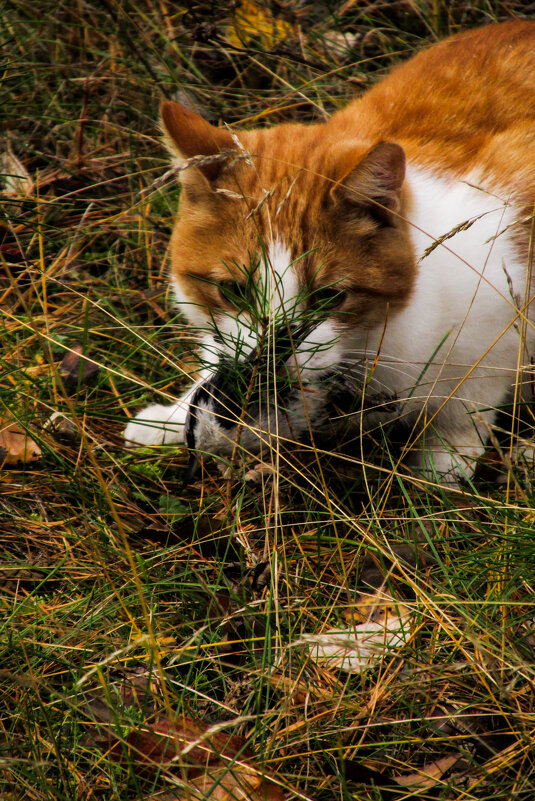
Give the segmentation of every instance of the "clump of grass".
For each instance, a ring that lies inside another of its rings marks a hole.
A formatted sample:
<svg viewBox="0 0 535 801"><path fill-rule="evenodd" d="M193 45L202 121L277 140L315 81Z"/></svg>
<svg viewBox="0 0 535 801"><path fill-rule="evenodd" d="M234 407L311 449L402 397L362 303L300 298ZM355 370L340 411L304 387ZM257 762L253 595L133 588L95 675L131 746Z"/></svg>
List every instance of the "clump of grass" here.
<svg viewBox="0 0 535 801"><path fill-rule="evenodd" d="M530 477L472 492L448 491L400 475L393 438L380 430L362 451L360 441L341 454L298 446L274 478L260 474L257 484L223 478L208 461L196 485L182 487L188 457L182 449L125 452L120 434L129 415L153 399L174 396L186 385L195 366L193 339L167 297L167 245L179 193L176 182L159 180L168 168L155 123L160 97L190 96L208 117L242 125L324 117L414 49L456 30L531 11L525 2L258 3L176 6L162 2L11 2L0 11L0 35L4 45L2 152L12 154L4 170L30 179L2 195L0 231L0 419L17 419L44 451L42 461L0 471L2 748L0 794L7 799L187 798L179 786L184 774L169 762L144 773L131 734L182 716L211 723L224 722L253 749L259 766L277 777L292 798L406 798L416 791L393 781L453 754L450 771L417 790L419 798L533 798L535 781L533 761L533 490ZM357 595L384 580L389 592L410 609L411 635L402 649L392 649L374 669L354 676L324 668L290 645L303 636L346 625ZM66 376L60 362L77 346L101 368L92 378ZM43 425L57 410L74 421L76 433L66 439ZM119 761L107 747L109 732L124 747Z"/></svg>

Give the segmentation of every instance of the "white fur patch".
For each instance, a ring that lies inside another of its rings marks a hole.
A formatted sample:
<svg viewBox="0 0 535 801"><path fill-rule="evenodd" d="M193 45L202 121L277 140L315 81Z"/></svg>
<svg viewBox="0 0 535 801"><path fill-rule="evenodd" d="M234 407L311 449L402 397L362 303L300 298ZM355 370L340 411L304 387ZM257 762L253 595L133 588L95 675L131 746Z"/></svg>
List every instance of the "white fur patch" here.
<svg viewBox="0 0 535 801"><path fill-rule="evenodd" d="M206 316L206 311L193 302L183 291L179 281L172 275L171 280L174 293L175 301L180 311L187 319L192 324L201 328L206 328L207 319Z"/></svg>
<svg viewBox="0 0 535 801"><path fill-rule="evenodd" d="M267 257L268 264L265 266L269 274L269 282L265 282L271 287L271 310L272 312L279 308L283 304L292 304L299 292L299 285L297 275L295 270L295 266L292 262L291 253L288 247L281 240L277 238L269 245Z"/></svg>
<svg viewBox="0 0 535 801"><path fill-rule="evenodd" d="M259 321L266 318L272 323L281 324L295 313L299 287L298 277L294 269L289 248L280 239L275 239L269 246L265 255L261 258L256 281L256 311L252 315L246 310L239 312L228 312L219 315L217 325L219 337L217 346L222 351L241 359L247 358L258 344ZM180 307L194 324L206 326L206 317L202 310L197 309L180 296L180 287L175 284L175 294L180 303Z"/></svg>
<svg viewBox="0 0 535 801"><path fill-rule="evenodd" d="M183 433L189 402L189 396L171 406L155 404L145 408L132 419L125 428L124 437L127 447L149 446L183 442Z"/></svg>
<svg viewBox="0 0 535 801"><path fill-rule="evenodd" d="M500 405L514 381L519 341L515 296L524 297L526 271L516 252L508 228L516 219L515 211L506 201L468 184L478 184L472 175L467 182L443 179L410 167L406 178L414 196L413 211L410 218L411 233L419 265L414 291L407 306L389 319L384 334L381 327L367 335L357 329L354 333L352 360L357 361L358 352L372 360L380 345L381 355L373 379L380 387L396 393L405 403L405 412L417 414L427 401L428 414L435 412L452 393L459 401L449 404L441 425L452 432L451 441L455 440L455 431L470 424L473 429L476 418L467 416L465 412ZM424 253L435 240L442 241L424 258ZM473 435L466 448L475 450L477 436ZM468 221L472 224L454 233L455 229ZM350 346L346 335L344 343L350 357Z"/></svg>
<svg viewBox="0 0 535 801"><path fill-rule="evenodd" d="M415 291L407 307L387 325L388 347L392 346L392 354L417 365L426 365L443 339L448 337L432 361L440 365L446 360L459 366L458 373L461 377L463 366L473 365L490 347L500 349L500 343L492 343L514 318L516 313L514 295L524 295L525 267L519 261L508 230L515 220L515 210L506 202L468 184L477 184L472 175L467 182L445 180L410 168L408 178L415 200L411 231L417 257L420 261ZM427 256L421 257L433 241L450 235ZM473 221L470 226L453 234L454 229L469 221ZM508 362L498 358L497 364L509 366Z"/></svg>
<svg viewBox="0 0 535 801"><path fill-rule="evenodd" d="M328 318L315 327L303 342L297 353L297 359L303 378L313 381L315 376L319 377L322 371L330 370L337 365L343 356L343 351L340 344L340 335L335 325Z"/></svg>

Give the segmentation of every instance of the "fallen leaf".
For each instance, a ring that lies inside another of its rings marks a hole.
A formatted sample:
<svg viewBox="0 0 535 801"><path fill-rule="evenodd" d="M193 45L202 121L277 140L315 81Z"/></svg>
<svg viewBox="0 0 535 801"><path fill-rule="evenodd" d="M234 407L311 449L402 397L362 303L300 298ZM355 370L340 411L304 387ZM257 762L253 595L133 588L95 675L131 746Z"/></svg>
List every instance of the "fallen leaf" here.
<svg viewBox="0 0 535 801"><path fill-rule="evenodd" d="M37 461L41 458L42 453L40 448L24 429L14 422L4 421L0 420L0 467L7 465L12 465L25 464Z"/></svg>
<svg viewBox="0 0 535 801"><path fill-rule="evenodd" d="M99 372L100 367L95 361L89 358L83 351L82 345L73 345L71 350L67 353L61 362L60 368L62 377L70 386L79 383L86 383Z"/></svg>
<svg viewBox="0 0 535 801"><path fill-rule="evenodd" d="M234 46L240 48L259 41L263 49L270 49L278 43L287 41L293 37L293 28L289 23L282 19L274 17L269 9L261 7L251 0L243 0L236 8L232 26L228 27L226 34L227 40Z"/></svg>
<svg viewBox="0 0 535 801"><path fill-rule="evenodd" d="M260 767L256 766L251 751L245 747L245 738L224 732L229 723L211 725L181 715L172 721L162 717L140 729L132 729L120 742L110 725L104 727L90 740L106 750L109 756L116 761L123 762L127 759L134 765L138 773L152 777L164 767L168 769L176 768L180 778L185 779L183 795L176 795L177 799L210 799L217 801L285 801L285 794L279 785Z"/></svg>
<svg viewBox="0 0 535 801"><path fill-rule="evenodd" d="M460 753L441 758L429 764L424 766L417 772L410 774L394 777L393 778L397 784L406 787L417 787L421 789L427 789L435 785L442 777L445 772L458 762L461 757Z"/></svg>
<svg viewBox="0 0 535 801"><path fill-rule="evenodd" d="M350 50L356 47L361 36L357 33L351 33L332 30L325 33L322 38L322 42L328 53L334 57L343 56L347 56Z"/></svg>
<svg viewBox="0 0 535 801"><path fill-rule="evenodd" d="M10 143L7 143L6 149L0 155L0 174L2 177L2 194L9 196L32 195L34 184L27 170L13 152Z"/></svg>
<svg viewBox="0 0 535 801"><path fill-rule="evenodd" d="M307 646L311 658L323 668L344 670L353 673L360 673L372 667L386 657L392 649L401 648L409 638L410 632L408 624L410 610L387 594L377 593L350 611L349 618L355 620L366 618L364 622L345 628L332 628L316 634L305 634L297 641L293 643L292 647L303 645Z"/></svg>

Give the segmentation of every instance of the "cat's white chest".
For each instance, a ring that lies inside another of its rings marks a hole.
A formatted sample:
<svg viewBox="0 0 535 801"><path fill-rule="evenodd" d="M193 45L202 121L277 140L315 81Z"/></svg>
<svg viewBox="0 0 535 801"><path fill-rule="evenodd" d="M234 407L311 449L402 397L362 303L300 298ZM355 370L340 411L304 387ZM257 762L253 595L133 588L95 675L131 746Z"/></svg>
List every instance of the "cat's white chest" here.
<svg viewBox="0 0 535 801"><path fill-rule="evenodd" d="M512 241L516 212L506 198L496 196L475 187L473 180L450 182L410 169L407 176L414 195L410 220L412 236L419 265L414 291L407 306L388 321L380 344L372 343L381 349L376 378L401 396L414 391L414 382L419 384L418 396L436 397L440 403L452 393L469 401L474 394L494 399L493 384L505 385L516 369L520 326L519 310L525 295L526 270L519 258ZM471 392L470 386L476 378L479 383L478 393Z"/></svg>

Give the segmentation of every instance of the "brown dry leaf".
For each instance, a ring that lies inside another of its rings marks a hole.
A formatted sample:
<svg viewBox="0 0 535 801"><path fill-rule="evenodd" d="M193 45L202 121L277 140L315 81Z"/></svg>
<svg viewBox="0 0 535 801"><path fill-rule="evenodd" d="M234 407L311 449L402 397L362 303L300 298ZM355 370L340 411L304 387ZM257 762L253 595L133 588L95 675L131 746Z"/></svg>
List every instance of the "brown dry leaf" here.
<svg viewBox="0 0 535 801"><path fill-rule="evenodd" d="M176 795L177 799L202 799L209 798L218 801L284 801L286 797L281 788L260 767L256 767L251 752L244 747L244 738L226 733L222 728L228 724L209 725L201 721L196 721L182 715L171 722L162 716L142 729L132 730L121 743L109 726L103 729L91 740L98 745L105 748L112 759L121 762L125 761L125 751L139 773L153 777L156 769L176 767L181 778L185 776L187 781L183 795Z"/></svg>
<svg viewBox="0 0 535 801"><path fill-rule="evenodd" d="M25 464L37 461L41 458L42 453L40 448L24 429L14 422L0 420L0 467L7 465L12 465Z"/></svg>
<svg viewBox="0 0 535 801"><path fill-rule="evenodd" d="M461 754L453 754L439 759L422 767L422 769L415 773L394 777L394 781L399 785L406 787L417 787L420 789L427 789L435 785L442 777L445 772L461 759Z"/></svg>
<svg viewBox="0 0 535 801"><path fill-rule="evenodd" d="M211 799L215 801L266 801L283 801L286 797L281 788L256 771L249 765L242 764L235 764L232 769L220 768L210 774L206 773L194 779L188 789L189 793L183 795L184 801L186 798Z"/></svg>
<svg viewBox="0 0 535 801"><path fill-rule="evenodd" d="M85 383L99 372L99 365L89 358L83 352L82 345L75 345L65 356L62 360L60 366L62 378L71 386L80 380L80 383Z"/></svg>

